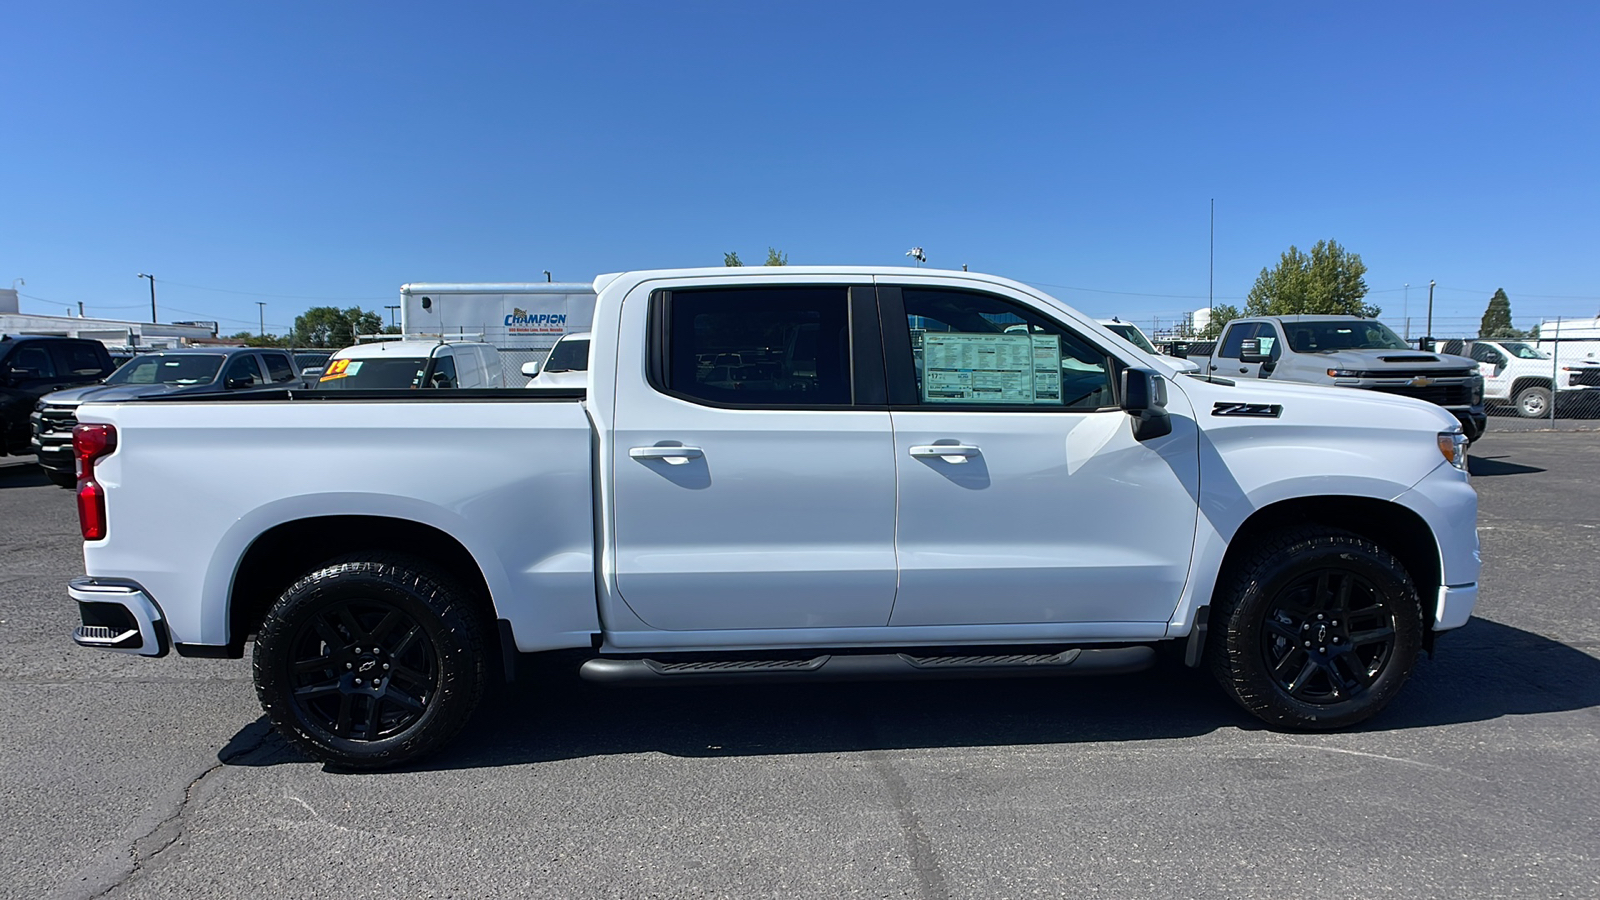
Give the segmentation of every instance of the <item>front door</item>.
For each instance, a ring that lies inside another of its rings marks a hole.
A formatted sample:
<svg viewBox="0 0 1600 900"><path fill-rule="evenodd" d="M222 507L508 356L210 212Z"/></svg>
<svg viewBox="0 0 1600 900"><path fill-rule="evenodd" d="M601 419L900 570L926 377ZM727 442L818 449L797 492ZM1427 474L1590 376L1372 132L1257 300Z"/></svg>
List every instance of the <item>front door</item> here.
<svg viewBox="0 0 1600 900"><path fill-rule="evenodd" d="M650 627L665 630L787 629L885 626L897 582L894 551L895 467L889 417L881 398L862 393L882 390L881 350L871 288L777 284L770 287L639 292L624 299L622 356L637 361L643 345L649 347L649 366L619 365L611 459L616 588L629 609Z"/></svg>
<svg viewBox="0 0 1600 900"><path fill-rule="evenodd" d="M1187 576L1197 520L1198 461L1195 425L1181 391L1168 392L1173 434L1142 443L1133 438L1129 416L1117 408L1113 359L1101 346L1016 300L995 294L908 286L879 289L885 307L884 334L898 476L898 551L901 576L891 626L1048 623L1150 623L1166 621L1175 609Z"/></svg>

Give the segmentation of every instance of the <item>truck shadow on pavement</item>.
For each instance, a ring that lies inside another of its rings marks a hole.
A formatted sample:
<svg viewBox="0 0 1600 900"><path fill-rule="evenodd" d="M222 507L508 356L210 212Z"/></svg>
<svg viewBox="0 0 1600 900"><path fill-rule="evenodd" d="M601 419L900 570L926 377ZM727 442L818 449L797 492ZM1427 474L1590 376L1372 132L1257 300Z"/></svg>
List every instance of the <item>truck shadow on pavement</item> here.
<svg viewBox="0 0 1600 900"><path fill-rule="evenodd" d="M44 486L51 484L43 469L36 465L27 464L21 465L12 465L0 466L0 489Z"/></svg>
<svg viewBox="0 0 1600 900"><path fill-rule="evenodd" d="M1541 468L1503 461L1505 457L1490 457L1468 456L1468 472L1474 476L1493 476L1540 473L1547 470Z"/></svg>
<svg viewBox="0 0 1600 900"><path fill-rule="evenodd" d="M906 749L1134 741L1198 736L1227 728L1251 732L1266 727L1225 699L1207 674L1168 661L1150 672L1125 677L667 688L601 688L580 681L567 669L533 674L516 687L491 693L470 725L449 748L403 771L458 770L653 751L689 758ZM1540 635L1476 618L1441 641L1437 658L1421 660L1410 682L1388 709L1356 731L1380 732L1484 721L1509 716L1580 710L1600 706L1600 659ZM264 718L244 728L217 756L231 765L260 766L306 762L301 755L275 736L263 742Z"/></svg>

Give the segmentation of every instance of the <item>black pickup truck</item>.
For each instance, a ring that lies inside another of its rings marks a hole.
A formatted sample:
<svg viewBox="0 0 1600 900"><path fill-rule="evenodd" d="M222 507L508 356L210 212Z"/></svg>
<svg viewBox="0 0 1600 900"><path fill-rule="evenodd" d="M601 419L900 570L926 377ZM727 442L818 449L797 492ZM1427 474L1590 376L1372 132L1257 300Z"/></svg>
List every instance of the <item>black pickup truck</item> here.
<svg viewBox="0 0 1600 900"><path fill-rule="evenodd" d="M97 383L112 373L116 367L111 355L100 341L54 336L0 336L0 456L31 454L30 416L38 399L48 393L66 388Z"/></svg>

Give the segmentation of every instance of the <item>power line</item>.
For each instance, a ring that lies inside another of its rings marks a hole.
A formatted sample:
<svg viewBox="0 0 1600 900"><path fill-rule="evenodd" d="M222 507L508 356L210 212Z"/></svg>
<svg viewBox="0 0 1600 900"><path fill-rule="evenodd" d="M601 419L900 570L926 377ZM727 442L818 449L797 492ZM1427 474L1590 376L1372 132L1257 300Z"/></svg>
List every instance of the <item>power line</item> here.
<svg viewBox="0 0 1600 900"><path fill-rule="evenodd" d="M268 296L279 299L343 299L348 302L352 299L360 299L360 301L374 301L374 299L391 299L386 296L321 296L299 295L295 293L269 293L257 290L230 290L230 288L209 288L204 285L189 285L169 279L162 279L163 285L175 285L182 288L192 288L192 290L209 290L218 293L234 293L245 296Z"/></svg>

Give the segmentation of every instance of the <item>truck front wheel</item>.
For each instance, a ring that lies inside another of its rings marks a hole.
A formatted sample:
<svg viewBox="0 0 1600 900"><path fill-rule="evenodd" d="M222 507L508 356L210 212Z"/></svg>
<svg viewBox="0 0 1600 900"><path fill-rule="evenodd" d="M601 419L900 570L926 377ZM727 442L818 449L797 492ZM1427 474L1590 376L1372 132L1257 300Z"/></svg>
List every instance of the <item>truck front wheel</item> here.
<svg viewBox="0 0 1600 900"><path fill-rule="evenodd" d="M385 556L367 555L334 559L292 585L271 608L259 630L252 661L258 698L281 735L314 758L340 767L370 769L398 765L437 750L455 736L470 718L484 691L486 671L482 621L467 592L438 572Z"/></svg>
<svg viewBox="0 0 1600 900"><path fill-rule="evenodd" d="M1521 416L1527 418L1544 418L1550 414L1551 392L1545 387L1531 386L1519 391L1514 401L1516 412Z"/></svg>
<svg viewBox="0 0 1600 900"><path fill-rule="evenodd" d="M1211 619L1209 656L1211 668L1224 690L1246 709L1271 725L1302 729L1333 729L1360 722L1379 712L1395 695L1411 673L1422 643L1423 623L1417 592L1406 570L1393 555L1361 536L1334 529L1307 527L1290 529L1253 547L1219 594Z"/></svg>

